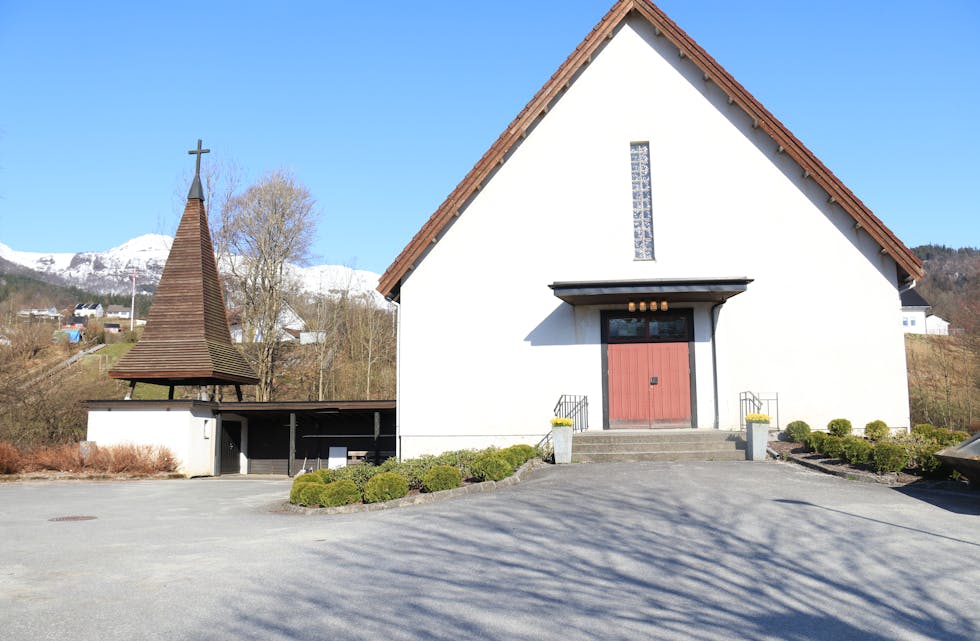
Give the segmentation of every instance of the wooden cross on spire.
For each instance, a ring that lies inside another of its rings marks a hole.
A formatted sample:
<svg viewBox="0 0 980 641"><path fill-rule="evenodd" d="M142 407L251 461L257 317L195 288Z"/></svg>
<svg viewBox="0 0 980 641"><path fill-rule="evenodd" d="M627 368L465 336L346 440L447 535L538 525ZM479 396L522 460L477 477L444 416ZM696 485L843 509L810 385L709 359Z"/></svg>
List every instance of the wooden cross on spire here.
<svg viewBox="0 0 980 641"><path fill-rule="evenodd" d="M202 139L198 139L197 144L196 150L189 150L188 154L196 155L196 167L195 176L200 176L201 155L205 153L210 153L211 149L202 149Z"/></svg>

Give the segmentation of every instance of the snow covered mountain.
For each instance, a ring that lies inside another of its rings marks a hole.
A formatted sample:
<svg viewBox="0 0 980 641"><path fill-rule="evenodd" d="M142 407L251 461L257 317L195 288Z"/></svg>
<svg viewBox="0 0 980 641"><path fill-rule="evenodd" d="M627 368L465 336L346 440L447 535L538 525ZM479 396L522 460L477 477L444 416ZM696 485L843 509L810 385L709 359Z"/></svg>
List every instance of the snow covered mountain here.
<svg viewBox="0 0 980 641"><path fill-rule="evenodd" d="M44 275L48 280L54 279L96 293L130 293L132 275L135 269L138 292L152 294L161 276L173 239L170 235L148 234L133 239L117 247L101 252L56 253L23 252L14 250L0 242L0 258ZM383 299L375 289L380 276L372 272L336 265L321 265L308 267L291 266L291 270L305 291L312 293L338 293L348 289L353 295L368 294L382 303Z"/></svg>

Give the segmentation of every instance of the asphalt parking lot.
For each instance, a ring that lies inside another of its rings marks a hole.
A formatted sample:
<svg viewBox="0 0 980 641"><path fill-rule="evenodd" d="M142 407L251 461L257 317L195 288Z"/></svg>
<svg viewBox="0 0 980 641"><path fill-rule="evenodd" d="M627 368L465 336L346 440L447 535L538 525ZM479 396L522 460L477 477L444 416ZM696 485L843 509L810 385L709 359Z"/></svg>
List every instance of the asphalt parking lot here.
<svg viewBox="0 0 980 641"><path fill-rule="evenodd" d="M0 484L0 638L5 640L230 639L824 639L976 641L980 628L980 493L903 490L825 476L787 463L662 463L547 466L517 486L426 505L357 514L311 516L273 512L272 506L286 496L290 481L245 478L116 482L49 481ZM50 520L67 516L97 517L89 520Z"/></svg>

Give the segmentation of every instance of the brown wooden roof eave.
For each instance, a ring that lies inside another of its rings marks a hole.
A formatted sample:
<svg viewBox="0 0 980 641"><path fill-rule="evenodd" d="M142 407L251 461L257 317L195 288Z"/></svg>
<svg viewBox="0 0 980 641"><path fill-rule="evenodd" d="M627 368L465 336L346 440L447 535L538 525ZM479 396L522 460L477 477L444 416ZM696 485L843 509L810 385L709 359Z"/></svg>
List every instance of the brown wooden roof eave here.
<svg viewBox="0 0 980 641"><path fill-rule="evenodd" d="M895 261L899 268L911 278L921 278L924 274L921 261L796 137L699 45L649 0L619 0L600 21L524 108L409 242L380 278L377 290L388 298L397 298L401 281L452 219L454 213L483 182L548 104L559 96L570 80L633 11L642 16L675 45L757 123L780 146L871 235Z"/></svg>

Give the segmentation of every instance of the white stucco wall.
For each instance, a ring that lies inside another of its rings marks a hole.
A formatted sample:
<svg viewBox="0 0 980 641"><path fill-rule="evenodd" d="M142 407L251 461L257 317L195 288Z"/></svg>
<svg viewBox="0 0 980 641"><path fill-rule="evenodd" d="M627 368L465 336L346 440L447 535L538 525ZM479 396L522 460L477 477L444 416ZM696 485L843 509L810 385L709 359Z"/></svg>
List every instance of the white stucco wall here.
<svg viewBox="0 0 980 641"><path fill-rule="evenodd" d="M643 22L630 22L613 38L403 282L401 289L398 412L402 456L511 441L536 442L547 430L552 407L562 393L589 395L591 429L602 428L602 385L599 307L572 307L555 298L548 283L579 280L744 277L756 280L720 309L717 333L720 428L738 427L738 393L745 390L779 392L782 423L801 418L818 427L841 415L860 425L877 417L895 426L908 424L908 405L902 332L894 317L899 306L895 263L838 207L783 154L687 60ZM650 141L656 261L634 261L629 142ZM695 309L695 359L698 426L713 427L714 413L709 304L694 304ZM861 318L857 328L845 318Z"/></svg>
<svg viewBox="0 0 980 641"><path fill-rule="evenodd" d="M215 474L215 419L209 410L201 408L177 409L160 409L138 408L134 407L130 409L89 409L87 439L101 446L129 443L144 445L156 445L169 448L180 462L179 472L188 476L205 476Z"/></svg>

